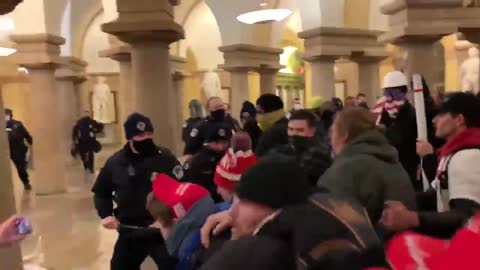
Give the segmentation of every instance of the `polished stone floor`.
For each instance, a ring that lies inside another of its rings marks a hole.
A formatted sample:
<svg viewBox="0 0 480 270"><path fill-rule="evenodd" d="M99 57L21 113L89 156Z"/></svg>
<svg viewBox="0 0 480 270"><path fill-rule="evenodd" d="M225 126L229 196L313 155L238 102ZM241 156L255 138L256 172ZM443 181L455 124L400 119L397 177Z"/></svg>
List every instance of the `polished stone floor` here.
<svg viewBox="0 0 480 270"><path fill-rule="evenodd" d="M27 270L109 270L109 261L116 238L116 232L103 229L100 225L100 221L93 206L92 195L89 190L94 181L93 177L87 182L84 174L78 163L74 162L69 170L68 182L68 191L64 194L49 196L36 196L32 193L23 192L20 182L15 174L14 180L15 192L19 212L23 215L29 216L32 220L35 232L22 243L22 250L25 268ZM98 168L102 165L107 155L111 154L115 150L107 148L97 159ZM151 261L147 260L141 269L148 270L155 269Z"/></svg>

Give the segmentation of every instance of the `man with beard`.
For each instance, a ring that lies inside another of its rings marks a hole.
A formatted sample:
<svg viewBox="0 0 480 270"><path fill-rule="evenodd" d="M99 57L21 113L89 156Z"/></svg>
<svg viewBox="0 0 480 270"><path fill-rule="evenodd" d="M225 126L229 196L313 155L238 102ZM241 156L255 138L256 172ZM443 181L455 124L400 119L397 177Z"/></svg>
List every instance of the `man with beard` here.
<svg viewBox="0 0 480 270"><path fill-rule="evenodd" d="M183 169L173 154L167 149L156 146L153 140L154 129L149 118L137 113L130 115L124 125L127 142L123 148L108 159L105 165L100 172L93 188L95 208L102 219L101 223L106 229L119 230L119 234L111 261L111 270L139 270L140 266L147 256L151 256L160 269L173 269L176 261L169 257L160 233L153 235L139 235L140 230L125 230L125 225L145 228L151 226L154 222L153 218L145 208L147 195L152 191L152 180L159 174L166 174L177 179L181 179L183 175ZM117 206L114 210L113 204L114 200Z"/></svg>
<svg viewBox="0 0 480 270"><path fill-rule="evenodd" d="M184 150L184 154L189 158L200 151L202 147L206 142L205 140L208 133L211 133L213 126L218 125L224 125L230 132L235 131L239 131L235 129L235 125L231 117L227 117L226 112L225 105L220 97L212 97L208 99L206 107L208 112L208 117L198 125L191 130L191 131Z"/></svg>
<svg viewBox="0 0 480 270"><path fill-rule="evenodd" d="M332 161L328 150L328 146L321 143L321 142L316 136L316 131L317 117L311 112L307 110L299 110L293 112L288 123L288 137L289 143L272 150L272 152L281 153L290 156L295 157L306 174L308 181L314 187L321 175L330 167Z"/></svg>
<svg viewBox="0 0 480 270"><path fill-rule="evenodd" d="M220 123L217 123L209 129L205 139L207 144L195 155L184 164L185 174L183 181L184 181L200 185L207 189L210 193L215 202L222 202L223 200L216 190L216 186L214 182L215 168L225 154L230 145L230 140L232 137L231 129L227 126Z"/></svg>

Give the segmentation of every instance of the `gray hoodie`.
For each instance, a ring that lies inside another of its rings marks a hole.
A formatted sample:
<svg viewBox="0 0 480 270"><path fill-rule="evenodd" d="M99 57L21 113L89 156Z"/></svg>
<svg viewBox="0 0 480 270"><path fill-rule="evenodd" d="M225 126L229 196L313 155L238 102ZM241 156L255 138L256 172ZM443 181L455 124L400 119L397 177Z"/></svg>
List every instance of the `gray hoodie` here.
<svg viewBox="0 0 480 270"><path fill-rule="evenodd" d="M398 158L398 154L394 147L391 146L383 135L376 131L367 131L348 143L341 153L337 156L332 165L319 180L317 184L319 187L323 187L336 194L348 196L350 198L355 199L365 207L373 224L377 223L381 217L385 202L389 200L401 201L408 208L414 210L416 207L415 194L408 175L400 163Z"/></svg>

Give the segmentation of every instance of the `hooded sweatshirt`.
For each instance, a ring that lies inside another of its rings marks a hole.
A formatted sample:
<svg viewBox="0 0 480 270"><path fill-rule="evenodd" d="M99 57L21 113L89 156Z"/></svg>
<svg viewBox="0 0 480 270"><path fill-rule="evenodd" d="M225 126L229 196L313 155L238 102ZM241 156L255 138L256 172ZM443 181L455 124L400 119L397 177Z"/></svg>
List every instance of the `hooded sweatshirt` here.
<svg viewBox="0 0 480 270"><path fill-rule="evenodd" d="M343 150L335 159L332 165L319 180L317 184L319 187L328 189L332 193L346 196L349 198L355 199L366 208L371 221L376 224L380 218L384 207L384 203L389 200L400 201L409 209L416 209L415 194L407 173L403 168L399 161L397 151L391 146L383 135L376 131L367 131L357 137L347 144Z"/></svg>

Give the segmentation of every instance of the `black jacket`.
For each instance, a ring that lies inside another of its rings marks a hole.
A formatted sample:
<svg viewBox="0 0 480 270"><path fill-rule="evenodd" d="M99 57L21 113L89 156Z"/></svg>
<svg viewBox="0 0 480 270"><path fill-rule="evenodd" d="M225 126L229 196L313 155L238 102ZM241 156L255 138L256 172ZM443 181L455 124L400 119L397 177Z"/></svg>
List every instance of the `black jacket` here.
<svg viewBox="0 0 480 270"><path fill-rule="evenodd" d="M176 178L181 178L183 175L183 169L173 154L167 149L159 148L158 154L150 157L142 157L133 153L128 142L123 148L108 159L105 165L101 170L95 183L92 189L94 196L94 201L99 217L104 218L114 214L122 224L136 226L147 226L153 223L153 219L146 209L146 197L152 190L152 186L151 182L156 174L166 173ZM113 203L114 199L117 204L117 208L113 210Z"/></svg>
<svg viewBox="0 0 480 270"><path fill-rule="evenodd" d="M312 186L316 186L318 180L323 174L332 164L332 159L329 151L327 146L323 145L320 141L316 140L314 144L309 148L305 151L300 152L295 150L293 146L290 144L283 145L275 148L269 153L278 153L294 157L296 158L302 168L303 168L309 182Z"/></svg>
<svg viewBox="0 0 480 270"><path fill-rule="evenodd" d="M13 120L9 120L6 124L6 129L7 131L11 157L24 157L28 149L25 143L26 140L31 146L33 144L33 140L31 136L21 121Z"/></svg>
<svg viewBox="0 0 480 270"><path fill-rule="evenodd" d="M186 120L183 126L182 131L182 138L183 142L187 144L190 138L190 136L192 129L200 124L204 119L205 118L197 117L195 118L190 118Z"/></svg>
<svg viewBox="0 0 480 270"><path fill-rule="evenodd" d="M395 147L399 155L400 162L407 172L412 183L416 191L422 190L422 182L417 180L418 165L420 164L420 159L416 152L417 133L416 116L415 110L410 103L406 102L400 109L396 119L391 118L386 110L383 111L381 120L381 124L386 126L385 135L390 143Z"/></svg>
<svg viewBox="0 0 480 270"><path fill-rule="evenodd" d="M208 190L216 203L224 201L221 197L216 191L216 185L214 182L214 178L216 167L224 155L226 153L219 153L211 150L207 147L203 147L202 150L185 163L184 166L185 174L182 181L194 183L202 186Z"/></svg>
<svg viewBox="0 0 480 270"><path fill-rule="evenodd" d="M72 140L80 152L85 152L94 151L98 144L96 138L96 134L103 131L104 125L96 121L90 117L86 116L77 121L73 128L72 133Z"/></svg>
<svg viewBox="0 0 480 270"><path fill-rule="evenodd" d="M207 135L212 126L217 124L220 122L215 120L208 117L200 122L191 130L189 138L187 140L184 151L184 155L193 155L199 152L204 144ZM223 125L230 128L233 132L235 130L235 126L233 121L231 117L226 117L224 120L220 121Z"/></svg>
<svg viewBox="0 0 480 270"><path fill-rule="evenodd" d="M262 132L256 120L255 119L251 119L246 121L243 127L243 130L248 133L252 141L252 149L255 149L258 143L258 141L262 134Z"/></svg>
<svg viewBox="0 0 480 270"><path fill-rule="evenodd" d="M260 138L257 145L255 149L255 154L259 157L263 156L276 147L283 145L288 144L288 118L282 118L273 125L270 129L265 131Z"/></svg>

